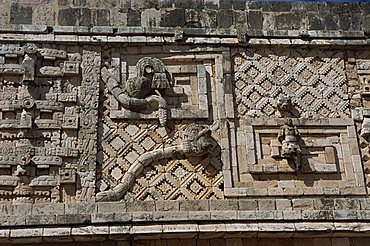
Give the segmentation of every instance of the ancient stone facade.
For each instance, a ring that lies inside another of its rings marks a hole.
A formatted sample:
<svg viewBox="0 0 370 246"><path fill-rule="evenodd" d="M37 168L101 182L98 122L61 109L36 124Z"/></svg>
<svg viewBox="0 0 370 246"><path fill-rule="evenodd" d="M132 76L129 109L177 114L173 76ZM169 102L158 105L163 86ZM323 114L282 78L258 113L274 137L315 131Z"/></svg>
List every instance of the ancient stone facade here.
<svg viewBox="0 0 370 246"><path fill-rule="evenodd" d="M215 0L157 1L66 1L0 1L0 73L0 245L8 245L28 243L39 244L75 245L79 244L118 245L331 245L356 246L370 244L370 156L369 152L370 122L370 35L369 3L338 4L334 3L269 3Z"/></svg>

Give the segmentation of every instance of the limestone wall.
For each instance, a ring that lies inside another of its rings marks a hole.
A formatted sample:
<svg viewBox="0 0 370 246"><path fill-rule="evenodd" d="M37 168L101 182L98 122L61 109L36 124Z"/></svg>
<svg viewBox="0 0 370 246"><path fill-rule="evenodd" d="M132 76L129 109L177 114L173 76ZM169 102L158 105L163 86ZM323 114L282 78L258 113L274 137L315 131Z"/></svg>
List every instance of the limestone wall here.
<svg viewBox="0 0 370 246"><path fill-rule="evenodd" d="M236 28L242 32L256 31L287 30L317 30L370 31L369 10L369 3L306 3L274 2L270 3L256 2L250 2L242 0L231 1L227 0L141 0L111 0L107 1L85 0L39 0L35 1L27 0L1 1L1 23L6 24L28 24L56 26L140 26L151 27L155 26L170 27L178 26L192 28L206 27L211 28Z"/></svg>
<svg viewBox="0 0 370 246"><path fill-rule="evenodd" d="M274 244L305 245L362 245L368 241L370 198L369 126L370 30L370 3L271 3L236 1L81 1L0 1L0 8L0 216L0 242L5 244L97 241L101 240L110 245L126 244L127 240L139 244L174 244L173 238L194 239L185 243L208 245L270 245ZM314 234L318 239L301 240ZM283 238L269 242L266 237Z"/></svg>

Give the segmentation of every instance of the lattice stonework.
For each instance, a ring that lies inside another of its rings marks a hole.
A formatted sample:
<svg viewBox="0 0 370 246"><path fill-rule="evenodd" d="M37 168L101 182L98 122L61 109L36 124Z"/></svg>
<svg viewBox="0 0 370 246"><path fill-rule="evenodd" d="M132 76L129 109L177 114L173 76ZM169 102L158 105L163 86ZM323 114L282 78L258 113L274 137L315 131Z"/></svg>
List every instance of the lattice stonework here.
<svg viewBox="0 0 370 246"><path fill-rule="evenodd" d="M341 51L294 49L274 49L263 48L259 49L250 49L235 52L234 59L234 71L237 114L242 117L272 116L277 113L275 109L276 103L276 99L281 95L290 97L295 111L295 116L307 118L312 117L343 117L347 118L350 116L349 105L349 101L347 93L347 83L344 70L344 55Z"/></svg>
<svg viewBox="0 0 370 246"><path fill-rule="evenodd" d="M206 55L199 59L192 59L186 56L165 54L138 54L130 55L126 49L120 49L111 48L104 51L103 56L112 57L111 64L119 64L113 74L122 74L117 76L122 84L128 83L141 74L140 64L151 62L156 73L153 77L163 77L164 71L160 67L163 61L166 71L171 78L169 88L165 89L159 88L161 95L167 102L166 120L160 110L148 111L132 110L113 95L108 79L104 86L104 92L101 102L103 106L100 112L103 116L98 138L102 145L98 153L98 160L101 171L97 179L98 197L126 183L125 176L138 161L148 154L178 146L183 146L184 134L190 125L194 124L206 126L211 126L215 123L209 120L210 115L217 119L215 102L207 102L211 98L215 98L214 78L215 66L214 62L210 62L214 57ZM223 198L223 179L221 155L221 150L218 142L220 137L215 129L212 133L211 153L189 156L176 152L163 158L154 158L149 160L143 170L139 172L133 183L122 198L126 200L162 200ZM143 57L156 57L155 59ZM161 87L165 86L162 82Z"/></svg>

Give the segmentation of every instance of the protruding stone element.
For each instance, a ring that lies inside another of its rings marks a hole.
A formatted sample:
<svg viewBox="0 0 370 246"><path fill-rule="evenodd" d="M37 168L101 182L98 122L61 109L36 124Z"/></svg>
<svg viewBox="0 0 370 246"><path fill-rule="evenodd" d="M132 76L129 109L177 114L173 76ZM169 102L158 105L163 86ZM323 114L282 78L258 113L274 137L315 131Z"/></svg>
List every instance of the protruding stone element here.
<svg viewBox="0 0 370 246"><path fill-rule="evenodd" d="M156 58L144 57L138 61L136 66L137 70L137 77L132 78L122 82L122 87L120 86L116 75L117 69L116 67L111 67L108 65L101 70L102 78L113 95L124 108L135 111L141 111L147 108L158 108L159 120L161 126L165 125L167 121L167 117L166 102L159 91L170 87L170 83L169 76L162 61Z"/></svg>
<svg viewBox="0 0 370 246"><path fill-rule="evenodd" d="M297 128L293 125L293 123L292 119L287 119L285 124L282 126L280 128L278 136L278 139L282 145L282 151L281 156L284 158L290 159L294 160L295 164L296 170L300 170L300 156L301 150L298 142L299 140L299 132Z"/></svg>
<svg viewBox="0 0 370 246"><path fill-rule="evenodd" d="M18 183L13 192L13 193L16 197L13 200L13 204L24 203L32 203L31 194L32 196L33 191L31 187L29 186L30 180L26 170L19 165L18 165L16 170L14 173L15 176L18 176Z"/></svg>
<svg viewBox="0 0 370 246"><path fill-rule="evenodd" d="M66 59L67 58L67 54L66 51L62 50L46 48L42 48L44 49L40 49L39 51L42 57L46 60Z"/></svg>
<svg viewBox="0 0 370 246"><path fill-rule="evenodd" d="M30 82L34 81L35 69L35 60L28 55L26 54L22 63L24 70L23 79L22 81L23 83Z"/></svg>
<svg viewBox="0 0 370 246"><path fill-rule="evenodd" d="M292 102L290 97L289 96L285 96L281 95L277 98L276 103L276 108L280 114L281 117L292 116L291 109L292 111Z"/></svg>
<svg viewBox="0 0 370 246"><path fill-rule="evenodd" d="M141 156L132 164L124 175L120 184L107 191L100 192L96 194L96 201L102 202L103 201L113 201L120 200L132 186L137 177L141 174L145 167L149 165L156 160L178 156L182 156L186 157L193 156L200 156L209 153L212 147L211 132L211 128L195 124L192 124L187 127L182 135L183 137L183 144L153 150L145 153Z"/></svg>

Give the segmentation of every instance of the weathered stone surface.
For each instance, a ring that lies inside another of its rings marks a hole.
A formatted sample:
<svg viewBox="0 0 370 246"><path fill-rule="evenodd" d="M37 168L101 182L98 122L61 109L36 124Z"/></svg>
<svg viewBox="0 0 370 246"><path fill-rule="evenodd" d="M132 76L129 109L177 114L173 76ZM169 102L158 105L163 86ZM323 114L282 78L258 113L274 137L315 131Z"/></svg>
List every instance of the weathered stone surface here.
<svg viewBox="0 0 370 246"><path fill-rule="evenodd" d="M26 6L15 3L11 5L10 14L10 24L32 24L32 13L33 15L32 7L30 6Z"/></svg>
<svg viewBox="0 0 370 246"><path fill-rule="evenodd" d="M354 245L367 242L351 238L356 233L366 233L369 229L370 208L368 195L370 179L369 128L370 54L367 50L369 29L369 3L259 2L215 0L147 1L40 0L36 1L1 1L0 6L0 225L0 244L73 242L90 244L120 246L137 240L140 245L259 245ZM310 239L311 233L320 234L321 238ZM291 129L286 126L287 119L291 119ZM280 240L263 237L284 237Z"/></svg>

